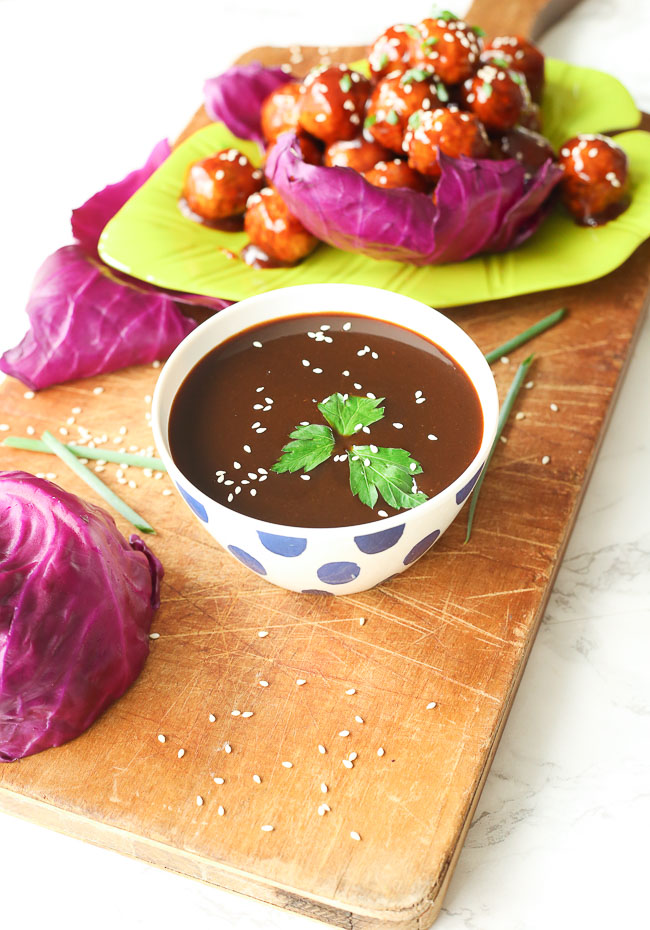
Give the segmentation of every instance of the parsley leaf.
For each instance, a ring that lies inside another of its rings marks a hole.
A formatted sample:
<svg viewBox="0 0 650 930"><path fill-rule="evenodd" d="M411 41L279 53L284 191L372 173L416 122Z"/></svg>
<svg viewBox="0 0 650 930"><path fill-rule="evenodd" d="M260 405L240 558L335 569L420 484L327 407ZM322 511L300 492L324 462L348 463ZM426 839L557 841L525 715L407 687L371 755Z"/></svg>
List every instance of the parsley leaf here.
<svg viewBox="0 0 650 930"><path fill-rule="evenodd" d="M276 473L295 472L302 469L306 472L311 470L328 459L332 453L335 443L334 437L330 428L324 425L312 424L296 427L290 434L292 441L283 446L282 453L279 459L270 469Z"/></svg>
<svg viewBox="0 0 650 930"><path fill-rule="evenodd" d="M385 398L372 398L353 396L346 396L336 392L317 405L319 410L330 425L342 436L349 436L366 426L368 426L384 417L384 408L379 406Z"/></svg>
<svg viewBox="0 0 650 930"><path fill-rule="evenodd" d="M425 502L428 498L424 492L414 490L414 476L423 472L421 466L406 450L394 448L379 448L375 446L360 446L354 445L348 456L350 475L350 487L353 494L359 497L361 502L372 508L380 495L388 505L396 509L413 508Z"/></svg>

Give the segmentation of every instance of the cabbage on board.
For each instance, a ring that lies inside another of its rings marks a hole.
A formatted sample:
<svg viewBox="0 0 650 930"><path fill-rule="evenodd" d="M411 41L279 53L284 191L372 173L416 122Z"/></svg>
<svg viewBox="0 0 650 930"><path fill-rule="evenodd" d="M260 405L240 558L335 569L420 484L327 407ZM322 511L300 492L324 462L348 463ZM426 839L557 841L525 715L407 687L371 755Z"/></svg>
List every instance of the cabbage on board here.
<svg viewBox="0 0 650 930"><path fill-rule="evenodd" d="M102 509L85 502L48 481L20 471L0 472L0 761L12 761L71 740L86 730L111 703L121 696L140 673L149 651L149 630L154 610L158 607L162 565L139 537L133 535L128 543L119 532L112 518Z"/></svg>
<svg viewBox="0 0 650 930"><path fill-rule="evenodd" d="M523 166L514 159L499 161L448 157L440 153L441 176L435 190L435 200L429 195L404 188L384 190L370 184L359 174L350 168L314 166L304 161L294 133L287 132L280 135L266 163L265 172L269 181L278 191L291 211L315 237L339 249L359 252L378 259L388 259L422 265L461 261L481 252L500 251L518 246L536 230L547 212L549 196L562 177L562 170L549 158L529 181Z"/></svg>
<svg viewBox="0 0 650 930"><path fill-rule="evenodd" d="M261 127L261 106L267 96L279 87L295 79L279 67L270 68L254 62L247 65L237 65L228 69L223 73L206 81L203 89L204 105L211 120L223 122L235 136L241 139L252 140L263 146L265 142Z"/></svg>

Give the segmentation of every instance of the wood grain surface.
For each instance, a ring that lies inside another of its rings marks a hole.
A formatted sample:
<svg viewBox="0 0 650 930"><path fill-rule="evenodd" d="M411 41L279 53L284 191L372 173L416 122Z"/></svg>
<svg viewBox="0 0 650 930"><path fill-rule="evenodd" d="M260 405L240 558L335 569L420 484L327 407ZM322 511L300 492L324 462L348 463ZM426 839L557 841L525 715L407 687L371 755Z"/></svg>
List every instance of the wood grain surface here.
<svg viewBox="0 0 650 930"><path fill-rule="evenodd" d="M318 598L276 589L222 552L171 489L171 482L128 469L136 487L116 484L116 466L107 465L101 477L157 527L150 543L166 567L162 605L152 627L159 634L140 680L84 736L67 745L0 768L0 808L87 840L346 929L425 930L436 916L546 604L650 290L650 244L646 243L618 271L587 285L449 310L485 352L561 305L570 308L566 321L536 340L531 389L522 391L516 408L525 418L511 420L485 480L470 544L464 545L464 513L430 552L404 574L370 592L343 598ZM28 400L21 385L9 379L0 389L3 418L14 434L83 425L110 447L146 446L152 441L146 415L158 370L143 367L47 390ZM0 448L0 468L55 473L63 486L99 504L93 493L52 457ZM494 367L501 397L528 346ZM359 51L340 49L335 60L355 58ZM64 426L76 406L83 408L74 425ZM359 754L350 770L341 763L352 752ZM232 716L232 710L253 711L253 717ZM317 810L324 801L332 808L321 817Z"/></svg>

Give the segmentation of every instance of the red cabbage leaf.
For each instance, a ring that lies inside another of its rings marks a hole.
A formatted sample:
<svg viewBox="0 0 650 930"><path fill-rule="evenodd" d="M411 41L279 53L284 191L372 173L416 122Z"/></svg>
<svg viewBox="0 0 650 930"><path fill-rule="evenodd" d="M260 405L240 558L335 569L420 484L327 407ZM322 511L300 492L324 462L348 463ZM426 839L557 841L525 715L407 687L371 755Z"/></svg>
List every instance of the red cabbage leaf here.
<svg viewBox="0 0 650 930"><path fill-rule="evenodd" d="M546 213L549 195L562 177L562 170L550 160L526 183L524 167L515 160L498 161L448 157L440 153L441 176L435 191L436 198L405 188L384 190L370 184L358 173L348 168L315 166L305 163L294 133L288 132L280 136L266 163L265 173L293 213L313 235L337 248L358 252L377 259L388 259L424 265L461 261L484 251L501 251L521 244L536 230Z"/></svg>
<svg viewBox="0 0 650 930"><path fill-rule="evenodd" d="M164 568L139 537L132 536L129 544L119 532L112 518L102 509L85 502L48 481L20 471L0 472L0 761L11 761L64 743L83 733L112 702L119 698L139 675L149 651L149 630L154 611L159 605L159 587Z"/></svg>
<svg viewBox="0 0 650 930"><path fill-rule="evenodd" d="M261 106L266 97L277 88L293 79L292 75L287 73L278 67L270 68L255 62L245 65L233 66L221 74L205 81L203 91L206 111L212 120L223 122L234 135L241 139L251 140L263 145L264 141L260 123Z"/></svg>

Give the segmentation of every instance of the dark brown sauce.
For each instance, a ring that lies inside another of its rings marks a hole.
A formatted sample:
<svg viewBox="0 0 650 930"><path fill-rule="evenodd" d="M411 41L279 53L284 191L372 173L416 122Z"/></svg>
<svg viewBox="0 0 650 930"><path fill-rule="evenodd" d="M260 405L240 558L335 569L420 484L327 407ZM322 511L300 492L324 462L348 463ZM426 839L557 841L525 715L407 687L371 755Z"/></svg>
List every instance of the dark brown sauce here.
<svg viewBox="0 0 650 930"><path fill-rule="evenodd" d="M187 218L206 227L226 232L241 232L244 228L244 214L227 217L220 219L207 219L198 214L191 209L185 197L180 197L178 201L178 206L181 213Z"/></svg>
<svg viewBox="0 0 650 930"><path fill-rule="evenodd" d="M476 457L484 428L480 403L469 377L445 352L423 337L404 328L365 317L328 314L293 317L276 320L238 334L208 353L185 378L174 400L169 418L169 440L172 457L183 474L207 495L230 509L276 524L311 527L347 526L379 520L397 513L380 499L372 511L350 492L348 463L331 459L312 470L308 481L298 473L275 474L271 470L294 428L302 421L325 424L316 404L335 392L363 396L370 392L384 398L385 417L354 437L337 438L335 454L344 452L354 443L407 449L424 470L417 478L417 487L431 497L453 482ZM427 400L417 404L419 390ZM372 350L360 356L366 345ZM223 470L222 482L216 473Z"/></svg>
<svg viewBox="0 0 650 930"><path fill-rule="evenodd" d="M595 215L589 214L582 218L575 220L578 225L590 227L598 227L616 219L627 210L630 204L630 196L625 196L619 201L608 206L605 210L600 213Z"/></svg>
<svg viewBox="0 0 650 930"><path fill-rule="evenodd" d="M259 269L294 267L293 263L281 261L270 256L262 249L254 243L250 241L240 252L240 257L245 263L254 268Z"/></svg>

